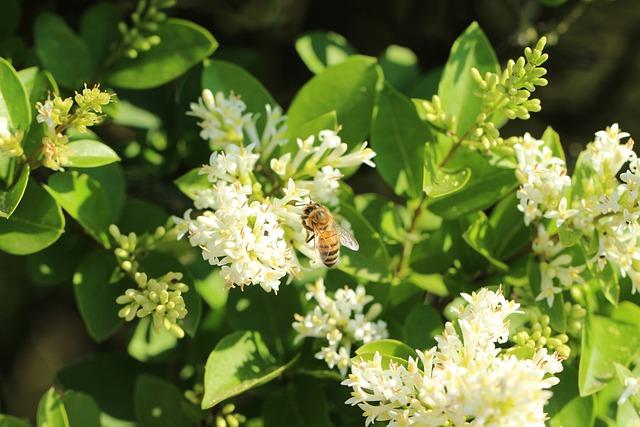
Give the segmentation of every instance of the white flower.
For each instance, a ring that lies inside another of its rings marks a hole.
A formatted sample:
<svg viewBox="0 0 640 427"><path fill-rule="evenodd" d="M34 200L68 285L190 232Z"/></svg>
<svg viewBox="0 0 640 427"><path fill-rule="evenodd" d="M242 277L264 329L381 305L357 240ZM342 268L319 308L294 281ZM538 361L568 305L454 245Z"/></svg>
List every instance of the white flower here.
<svg viewBox="0 0 640 427"><path fill-rule="evenodd" d="M53 118L53 114L54 106L52 99L48 99L43 103L38 102L36 105L36 108L38 112L36 119L38 123L45 123L47 127L52 129L56 127L56 124Z"/></svg>
<svg viewBox="0 0 640 427"><path fill-rule="evenodd" d="M560 201L558 205L557 210L551 210L547 211L544 215L545 218L556 219L556 225L559 227L568 219L578 213L578 209L567 209L567 200L564 196Z"/></svg>
<svg viewBox="0 0 640 427"><path fill-rule="evenodd" d="M291 159L291 153L286 153L278 159L274 158L270 160L270 166L273 171L278 175L283 176L286 174L287 166Z"/></svg>
<svg viewBox="0 0 640 427"><path fill-rule="evenodd" d="M628 140L626 144L621 144L621 140L630 136L628 133L620 131L618 124L614 123L612 126L603 131L596 132L596 138L587 148L587 154L584 161L589 162L596 173L606 176L615 176L620 169L627 161L633 160L637 157L633 151L633 140Z"/></svg>
<svg viewBox="0 0 640 427"><path fill-rule="evenodd" d="M313 200L324 204L335 205L338 203L338 192L340 180L342 179L343 175L339 170L328 165L321 168L314 176L312 181L301 180L297 182L299 187L302 188L307 189L312 196Z"/></svg>
<svg viewBox="0 0 640 427"><path fill-rule="evenodd" d="M326 339L328 345L322 347L315 357L326 362L329 368L337 367L344 377L350 364L352 344L362 344L388 337L386 323L380 320L372 321L380 313L379 304L373 304L365 315L363 308L374 299L366 293L364 287L360 286L355 290L346 287L336 291L333 298L327 295L323 279L319 279L312 285L308 285L307 299L313 299L317 304L312 310L304 316L296 314L292 327L297 332L296 341L309 337L321 338Z"/></svg>
<svg viewBox="0 0 640 427"><path fill-rule="evenodd" d="M618 405L621 405L628 400L631 396L636 395L640 392L640 378L633 377L629 377L625 379L624 384L625 388L623 392L617 401Z"/></svg>
<svg viewBox="0 0 640 427"><path fill-rule="evenodd" d="M519 304L506 300L501 294L484 289L471 295L462 295L469 304L459 311L459 325L463 336L459 335L452 323L446 323L444 333L437 339L438 345L427 352L416 350L417 358L410 357L405 366L392 360L386 366L379 352L370 360L355 358L350 375L341 384L352 388L351 398L345 403L358 406L362 410L366 426L376 421L391 426L474 426L543 427L547 418L543 408L551 396L550 388L559 381L553 375L563 370L557 355L548 355L546 349L541 349L530 359L520 359L504 353L495 344L506 340L508 329L506 318L517 310Z"/></svg>
<svg viewBox="0 0 640 427"><path fill-rule="evenodd" d="M209 142L212 149L217 148L226 148L231 144L240 144L243 139L243 129L245 125L251 121L252 114L243 114L247 107L240 98L232 94L227 99L222 92L216 92L215 97L209 89L204 89L197 103L190 103L191 110L186 113L201 120L197 123L202 129L200 133L201 138Z"/></svg>

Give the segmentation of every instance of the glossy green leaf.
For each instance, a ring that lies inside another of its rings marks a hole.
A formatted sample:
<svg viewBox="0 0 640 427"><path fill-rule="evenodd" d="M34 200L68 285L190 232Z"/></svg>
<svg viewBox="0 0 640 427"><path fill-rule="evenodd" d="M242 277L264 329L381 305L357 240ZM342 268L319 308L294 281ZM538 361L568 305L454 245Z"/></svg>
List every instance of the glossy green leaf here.
<svg viewBox="0 0 640 427"><path fill-rule="evenodd" d="M356 350L356 357L360 357L366 359L373 359L378 352L383 358L383 365L387 364L391 361L402 364L405 364L409 357L417 358L417 354L414 349L413 349L406 344L400 341L392 339L383 339L365 344Z"/></svg>
<svg viewBox="0 0 640 427"><path fill-rule="evenodd" d="M427 143L424 148L424 151L423 190L430 199L437 199L442 197L449 196L463 189L469 181L471 177L471 169L465 168L453 171L448 171L440 167L440 162L439 157L436 153L435 144Z"/></svg>
<svg viewBox="0 0 640 427"><path fill-rule="evenodd" d="M196 426L197 424L186 415L183 405L187 404L181 391L175 385L156 377L148 375L141 375L136 380L134 392L134 400L136 417L139 427L181 427Z"/></svg>
<svg viewBox="0 0 640 427"><path fill-rule="evenodd" d="M116 332L123 323L123 319L118 316L118 312L122 306L115 302L116 298L123 294L129 284L125 279L115 282L111 279L116 266L114 255L101 252L87 255L81 262L73 277L73 288L78 309L90 336L98 342L104 341Z"/></svg>
<svg viewBox="0 0 640 427"><path fill-rule="evenodd" d="M328 68L317 75L304 85L293 100L288 112L288 126L294 129L328 112L336 111L339 124L342 125L341 137L350 147L354 147L364 140L369 131L376 92L381 88L382 80L382 74L374 58L356 55L341 63Z"/></svg>
<svg viewBox="0 0 640 427"><path fill-rule="evenodd" d="M93 398L99 406L103 416L108 416L113 420L134 420L134 384L137 377L140 373L148 373L151 368L140 363L122 354L111 354L102 352L66 366L57 373L56 380L67 390L72 390L85 393Z"/></svg>
<svg viewBox="0 0 640 427"><path fill-rule="evenodd" d="M62 166L85 168L90 168L102 166L116 162L120 160L120 158L115 151L105 144L96 140L84 139L71 141L67 146L69 148L68 161Z"/></svg>
<svg viewBox="0 0 640 427"><path fill-rule="evenodd" d="M566 159L564 151L559 135L553 128L549 126L545 130L542 136L542 141L543 139L545 145L551 149L553 156L561 158L564 162Z"/></svg>
<svg viewBox="0 0 640 427"><path fill-rule="evenodd" d="M488 160L478 153L459 149L455 162L451 162L451 170L459 170L467 166L471 171L471 178L461 190L430 202L429 207L434 213L447 219L454 219L478 210L483 210L491 206L499 200L506 196L519 185L513 169L500 167L490 164Z"/></svg>
<svg viewBox="0 0 640 427"><path fill-rule="evenodd" d="M146 233L154 233L159 226L165 226L169 217L162 207L152 203L133 198L128 198L124 205L118 226L123 233L135 232L139 234Z"/></svg>
<svg viewBox="0 0 640 427"><path fill-rule="evenodd" d="M310 71L315 74L319 73L327 67L338 64L346 60L350 56L356 54L356 51L342 35L333 32L311 31L298 38L295 43L295 48L302 60Z"/></svg>
<svg viewBox="0 0 640 427"><path fill-rule="evenodd" d="M61 397L52 386L46 393L45 392L38 405L36 427L71 427L65 407Z"/></svg>
<svg viewBox="0 0 640 427"><path fill-rule="evenodd" d="M443 110L448 114L457 117L458 123L456 133L460 136L470 129L480 111L481 99L476 94L479 90L477 83L472 79L471 69L475 66L483 76L486 72L494 72L498 73L500 68L493 48L478 24L474 22L460 35L453 45L439 84L438 93L441 99Z"/></svg>
<svg viewBox="0 0 640 427"><path fill-rule="evenodd" d="M34 180L30 180L22 200L9 219L0 219L0 250L16 255L25 255L40 251L55 242L64 231L65 220L60 207L54 199Z"/></svg>
<svg viewBox="0 0 640 427"><path fill-rule="evenodd" d="M428 126L419 117L411 101L391 87L387 85L379 95L376 110L375 108L371 133L372 145L377 154L375 160L377 168L384 179L394 190L396 194L416 198L422 193L425 143L431 141L434 137Z"/></svg>
<svg viewBox="0 0 640 427"><path fill-rule="evenodd" d="M29 180L30 168L28 164L20 166L16 177L7 188L0 188L0 218L8 218L14 212L23 196Z"/></svg>
<svg viewBox="0 0 640 427"><path fill-rule="evenodd" d="M274 107L278 105L266 88L257 79L244 69L236 65L229 62L217 60L210 60L205 63L202 74L202 89L209 89L214 93L221 92L228 97L231 92L240 96L247 107L246 111L264 117L265 113L265 105L268 104Z"/></svg>
<svg viewBox="0 0 640 427"><path fill-rule="evenodd" d="M424 350L435 345L435 337L441 335L443 331L443 324L442 319L438 312L430 305L421 304L415 306L408 314L403 325L403 342L407 344L410 348L414 348Z"/></svg>
<svg viewBox="0 0 640 427"><path fill-rule="evenodd" d="M339 269L362 279L377 281L384 280L390 273L389 267L390 263L389 258L389 254L380 234L355 208L350 205L343 203L340 208L340 215L346 219L350 225L354 236L360 242L360 247L358 251L352 251L343 247L340 253L340 260L337 266Z"/></svg>
<svg viewBox="0 0 640 427"><path fill-rule="evenodd" d="M116 43L120 41L121 35L118 29L118 24L122 19L115 5L103 1L92 6L83 13L80 20L80 27L79 32L86 45L90 47L90 55L95 67L98 68L107 58L111 49Z"/></svg>
<svg viewBox="0 0 640 427"><path fill-rule="evenodd" d="M276 362L270 351L266 346L260 334L254 331L236 331L224 337L216 346L209 356L206 364L204 378L204 395L201 405L202 409L209 409L224 400L242 393L277 378L287 369L288 365L282 365Z"/></svg>
<svg viewBox="0 0 640 427"><path fill-rule="evenodd" d="M317 136L320 131L328 129L331 130L338 130L338 123L336 111L330 111L305 123L294 128L288 127L287 132L289 140L285 151L293 151L297 150L297 138L304 139L312 135Z"/></svg>
<svg viewBox="0 0 640 427"><path fill-rule="evenodd" d="M499 233L503 230L494 230L491 226L487 217L482 211L478 212L476 220L469 226L463 235L463 237L468 244L479 253L485 257L492 265L500 270L504 271L508 271L508 266L494 255L493 250L493 243L497 237L495 233Z"/></svg>
<svg viewBox="0 0 640 427"><path fill-rule="evenodd" d="M0 427L30 427L31 425L27 420L11 416L10 415L0 414Z"/></svg>
<svg viewBox="0 0 640 427"><path fill-rule="evenodd" d="M405 47L396 45L389 45L379 57L379 64L383 71L385 79L391 86L400 91L403 92L415 83L419 76L420 70L417 58L413 51Z"/></svg>
<svg viewBox="0 0 640 427"><path fill-rule="evenodd" d="M298 378L294 381L281 388L274 393L270 393L263 403L262 414L264 422L264 427L298 426L313 427L334 427L329 414L329 407L325 393L319 383L308 378Z"/></svg>
<svg viewBox="0 0 640 427"><path fill-rule="evenodd" d="M71 89L80 89L84 83L91 82L95 69L88 45L67 25L63 19L53 13L42 13L36 18L34 29L34 38L36 54L44 66L62 86Z"/></svg>
<svg viewBox="0 0 640 427"><path fill-rule="evenodd" d="M581 396L588 396L602 389L615 375L614 363L618 363L626 366L640 352L640 335L638 335L638 325L616 321L608 318L595 315L588 315L583 326L583 330L579 371L579 387Z"/></svg>
<svg viewBox="0 0 640 427"><path fill-rule="evenodd" d="M433 95L437 94L439 82L442 75L443 69L441 66L430 70L419 78L411 87L406 90L408 96L412 98L427 99L431 99Z"/></svg>
<svg viewBox="0 0 640 427"><path fill-rule="evenodd" d="M584 427L591 427L594 423L594 400L593 396L581 397L578 392L578 373L576 369L571 366L565 366L562 373L558 375L560 382L552 388L553 396L545 408L549 415L550 420L547 424L551 427L564 427L574 425Z"/></svg>
<svg viewBox="0 0 640 427"><path fill-rule="evenodd" d="M178 342L178 338L166 330L156 330L153 325L150 317L139 319L127 347L129 355L139 361L146 362L158 358L175 348Z"/></svg>
<svg viewBox="0 0 640 427"><path fill-rule="evenodd" d="M109 224L117 223L124 201L124 177L121 169L116 163L98 168L82 169L55 173L49 177L47 189L70 216L80 223L87 232L106 248L110 248L110 240L108 229Z"/></svg>
<svg viewBox="0 0 640 427"><path fill-rule="evenodd" d="M29 128L31 121L31 107L29 104L29 99L26 91L18 75L12 65L4 59L0 57L0 117L7 118L10 130L13 132L20 131L26 132Z"/></svg>
<svg viewBox="0 0 640 427"><path fill-rule="evenodd" d="M179 19L171 18L162 24L156 33L161 39L161 43L145 52L140 52L136 58L132 59L122 57L109 67L106 73L106 81L115 87L129 89L143 89L156 87L168 82L180 76L193 66L213 53L218 44L211 34L204 28L192 22Z"/></svg>
<svg viewBox="0 0 640 427"><path fill-rule="evenodd" d="M43 285L54 285L70 279L80 261L90 248L88 241L79 234L75 233L64 233L55 243L48 247L27 257L27 272L30 279L36 283Z"/></svg>
<svg viewBox="0 0 640 427"><path fill-rule="evenodd" d="M100 409L94 400L88 395L84 393L72 391L68 391L63 394L62 399L69 421L70 427L78 426L87 427L101 427L102 425L100 421Z"/></svg>
<svg viewBox="0 0 640 427"><path fill-rule="evenodd" d="M522 213L518 208L518 201L515 191L496 204L489 217L489 223L494 231L494 238L492 244L493 252L497 258L506 261L515 256L520 255L529 248L532 237L531 229L525 226Z"/></svg>
<svg viewBox="0 0 640 427"><path fill-rule="evenodd" d="M179 190L193 200L195 200L199 191L211 188L212 184L208 180L207 175L200 173L201 168L196 168L191 170L174 181Z"/></svg>

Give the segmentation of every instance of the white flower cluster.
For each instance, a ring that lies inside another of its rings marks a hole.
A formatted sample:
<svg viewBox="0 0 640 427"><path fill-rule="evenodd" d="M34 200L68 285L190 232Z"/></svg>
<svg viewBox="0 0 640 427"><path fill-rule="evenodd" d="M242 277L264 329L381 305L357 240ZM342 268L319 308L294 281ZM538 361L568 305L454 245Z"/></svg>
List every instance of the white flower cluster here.
<svg viewBox="0 0 640 427"><path fill-rule="evenodd" d="M543 408L553 393L548 389L559 382L553 375L563 370L557 355L548 355L546 349L539 350L532 359L519 359L502 351L496 344L505 342L508 336L508 316L516 311L520 305L512 301L507 301L501 293L483 289L471 295L462 294L468 304L459 313L458 324L461 336L453 324L448 321L442 335L436 338L437 346L426 352L417 351L418 357L409 359L406 365L390 361L386 365L381 354L376 353L372 360L355 359L349 377L342 384L352 388L352 397L346 402L362 409L367 425L376 422L386 422L389 427L412 426L484 426L543 427L547 418Z"/></svg>
<svg viewBox="0 0 640 427"><path fill-rule="evenodd" d="M188 234L190 243L202 249L203 256L210 264L223 267L221 272L228 287L259 284L264 290L277 292L284 276L296 274L300 269L296 250L317 263L316 250L306 242L306 234L300 218L302 204L311 199L320 203L337 204L339 181L343 176L339 169L366 163L370 165L375 153L364 145L359 149L347 154L347 146L333 130L320 131L317 145L315 135L297 142L297 149L274 157L276 151L284 151L286 120L279 108L266 107L266 122L262 135L257 134L257 117L245 112L246 106L240 99L232 95L227 99L221 92L214 95L207 89L197 103L192 103L189 114L198 117L202 138L208 140L216 151L211 154L208 165L202 166L200 173L207 176L210 187L199 191L194 201L195 208L203 211L195 218L191 218L191 209L175 221L183 234Z"/></svg>
<svg viewBox="0 0 640 427"><path fill-rule="evenodd" d="M22 137L22 132L18 132L12 133L9 127L9 120L5 117L0 117L0 155L11 157L20 156L24 153L21 145Z"/></svg>
<svg viewBox="0 0 640 427"><path fill-rule="evenodd" d="M518 209L524 213L524 220L526 225L542 217L555 218L559 225L577 212L567 208L567 200L563 195L564 191L571 186L571 179L566 174L566 168L563 160L554 156L550 148L544 145L543 141L534 138L527 132L522 139L514 147L518 163L517 176L522 185L516 194L519 200Z"/></svg>
<svg viewBox="0 0 640 427"><path fill-rule="evenodd" d="M128 288L123 295L119 296L115 301L123 306L117 315L129 322L136 317L141 318L151 315L153 320L153 324L156 330L167 330L178 338L184 337L184 331L176 321L184 319L188 312L182 294L189 291L189 287L181 281L182 273L170 272L157 279L149 279L145 273L137 272L134 276L138 289Z"/></svg>
<svg viewBox="0 0 640 427"><path fill-rule="evenodd" d="M308 300L314 299L317 304L312 311L303 316L296 314L292 326L297 333L296 342L306 337L324 338L327 342L315 356L317 359L324 360L330 368L337 367L343 377L351 364L351 350L353 344L365 344L372 341L386 338L388 334L385 322L381 320L373 321L381 312L381 306L377 303L372 304L365 314L364 307L373 301L373 297L366 294L364 287L358 286L355 291L347 287L336 291L333 298L327 295L323 279L318 279L314 285L307 286L308 291L306 295Z"/></svg>

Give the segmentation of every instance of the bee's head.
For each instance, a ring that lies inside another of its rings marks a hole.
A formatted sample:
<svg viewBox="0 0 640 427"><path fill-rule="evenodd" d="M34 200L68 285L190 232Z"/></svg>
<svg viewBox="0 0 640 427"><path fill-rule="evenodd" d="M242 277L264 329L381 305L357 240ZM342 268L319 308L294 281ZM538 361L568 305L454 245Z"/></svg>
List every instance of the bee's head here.
<svg viewBox="0 0 640 427"><path fill-rule="evenodd" d="M321 206L317 203L312 201L308 203L303 210L303 214L305 215L309 215L312 212L320 207Z"/></svg>

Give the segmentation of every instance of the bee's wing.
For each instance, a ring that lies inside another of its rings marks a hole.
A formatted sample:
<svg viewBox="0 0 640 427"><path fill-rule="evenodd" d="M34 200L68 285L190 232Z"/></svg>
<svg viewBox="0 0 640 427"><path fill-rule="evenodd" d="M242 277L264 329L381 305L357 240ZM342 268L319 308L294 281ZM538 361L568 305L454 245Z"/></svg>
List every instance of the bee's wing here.
<svg viewBox="0 0 640 427"><path fill-rule="evenodd" d="M344 246L354 251L359 251L359 244L355 237L348 231L341 226L336 222L334 220L334 227L339 237L340 243Z"/></svg>

